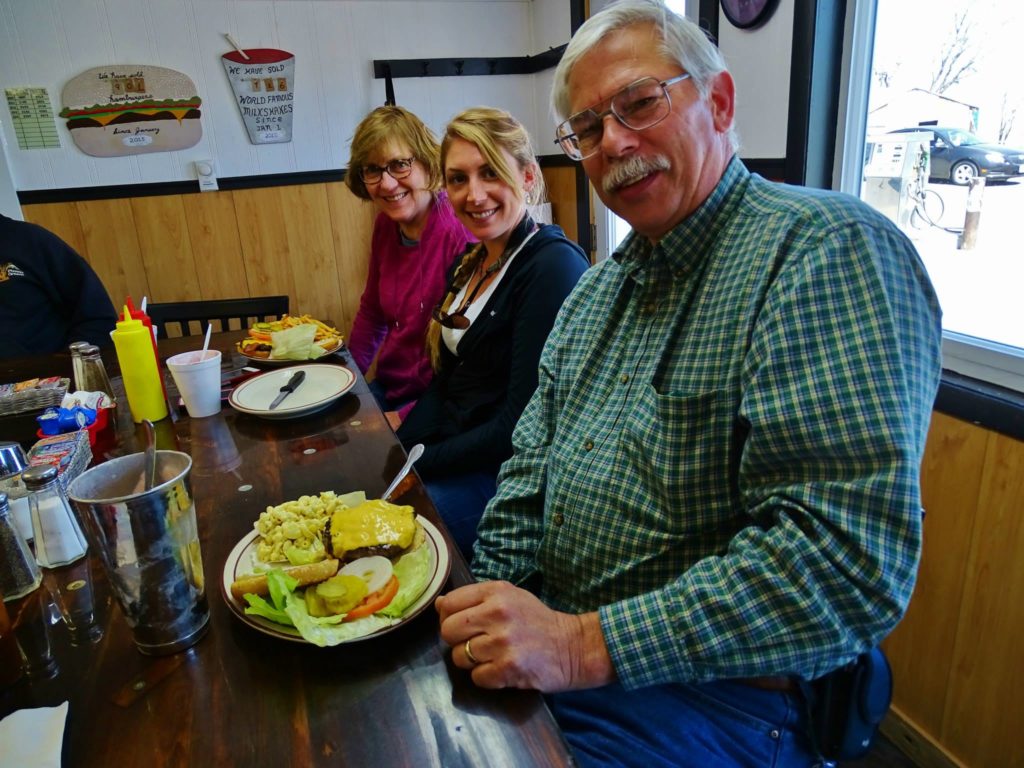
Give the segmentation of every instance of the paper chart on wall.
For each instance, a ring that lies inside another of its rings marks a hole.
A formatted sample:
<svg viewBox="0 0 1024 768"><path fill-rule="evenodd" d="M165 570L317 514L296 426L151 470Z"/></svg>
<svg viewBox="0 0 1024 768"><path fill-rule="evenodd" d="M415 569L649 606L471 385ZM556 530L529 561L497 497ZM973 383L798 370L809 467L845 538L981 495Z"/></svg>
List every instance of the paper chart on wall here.
<svg viewBox="0 0 1024 768"><path fill-rule="evenodd" d="M19 87L5 89L6 96L19 148L23 150L57 148L61 146L47 89L40 87Z"/></svg>

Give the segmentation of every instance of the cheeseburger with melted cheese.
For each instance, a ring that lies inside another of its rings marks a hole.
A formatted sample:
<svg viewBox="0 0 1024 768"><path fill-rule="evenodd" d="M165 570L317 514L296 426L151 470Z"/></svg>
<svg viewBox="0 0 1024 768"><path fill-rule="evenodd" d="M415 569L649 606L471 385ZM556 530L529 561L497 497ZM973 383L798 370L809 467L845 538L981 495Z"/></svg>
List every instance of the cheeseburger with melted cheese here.
<svg viewBox="0 0 1024 768"><path fill-rule="evenodd" d="M414 507L407 505L396 505L376 498L350 508L335 511L327 520L323 531L322 538L327 555L342 562L348 562L362 557L382 555L394 561L423 542L424 534L421 527L415 520Z"/></svg>

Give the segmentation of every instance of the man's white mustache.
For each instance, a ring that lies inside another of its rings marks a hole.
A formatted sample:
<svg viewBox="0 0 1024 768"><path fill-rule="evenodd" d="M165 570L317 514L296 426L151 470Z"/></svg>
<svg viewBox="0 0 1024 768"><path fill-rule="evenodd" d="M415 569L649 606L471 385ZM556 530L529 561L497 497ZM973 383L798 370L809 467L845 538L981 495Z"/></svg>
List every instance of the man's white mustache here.
<svg viewBox="0 0 1024 768"><path fill-rule="evenodd" d="M614 165L602 178L602 188L607 194L626 184L638 180L655 171L669 171L671 162L665 156L656 155L652 157L632 156Z"/></svg>

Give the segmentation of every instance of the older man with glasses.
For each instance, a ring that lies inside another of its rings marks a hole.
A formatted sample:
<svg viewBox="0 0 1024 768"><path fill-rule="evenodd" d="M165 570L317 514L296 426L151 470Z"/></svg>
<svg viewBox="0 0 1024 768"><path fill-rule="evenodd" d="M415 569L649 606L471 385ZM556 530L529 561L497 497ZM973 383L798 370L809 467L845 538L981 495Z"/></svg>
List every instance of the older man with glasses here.
<svg viewBox="0 0 1024 768"><path fill-rule="evenodd" d="M540 384L514 433L515 456L503 465L497 493L481 523L472 569L480 580L436 601L454 660L483 688L520 687L544 691L581 765L809 766L820 760L807 734L807 712L796 681L825 675L878 643L900 619L911 596L921 545L919 468L940 373L940 310L914 246L889 221L849 196L773 184L748 172L736 155L733 78L702 31L655 0L630 0L612 5L586 22L572 39L555 74L553 105L562 118L556 140L585 170L603 201L634 228L614 256L588 272L563 307L541 358Z"/></svg>

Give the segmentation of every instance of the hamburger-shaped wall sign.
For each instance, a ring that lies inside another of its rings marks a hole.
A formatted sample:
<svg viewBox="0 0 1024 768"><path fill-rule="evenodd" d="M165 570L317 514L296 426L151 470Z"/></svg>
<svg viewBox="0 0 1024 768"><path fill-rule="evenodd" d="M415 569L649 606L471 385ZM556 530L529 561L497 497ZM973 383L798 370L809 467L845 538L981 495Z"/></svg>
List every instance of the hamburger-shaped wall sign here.
<svg viewBox="0 0 1024 768"><path fill-rule="evenodd" d="M163 67L143 65L112 65L88 70L68 82L62 92L63 108L59 115L67 120L67 126L76 145L87 154L100 157L109 157L185 149L196 144L202 136L199 107L201 103L192 80L181 72Z"/></svg>

